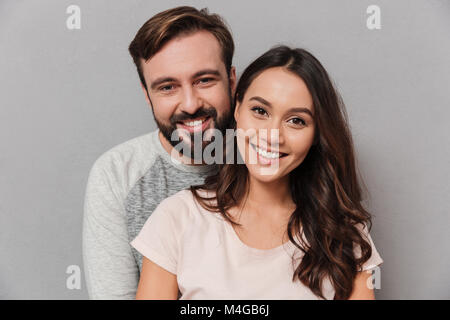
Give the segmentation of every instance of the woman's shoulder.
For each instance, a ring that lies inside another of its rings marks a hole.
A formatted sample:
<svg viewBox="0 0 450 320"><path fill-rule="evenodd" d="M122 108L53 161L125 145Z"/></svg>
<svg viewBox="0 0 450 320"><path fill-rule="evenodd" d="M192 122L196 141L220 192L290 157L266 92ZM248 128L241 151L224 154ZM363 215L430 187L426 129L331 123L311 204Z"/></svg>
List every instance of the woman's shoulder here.
<svg viewBox="0 0 450 320"><path fill-rule="evenodd" d="M176 204L181 205L191 206L197 201L194 195L190 189L183 189L166 198L162 201L161 200L161 204L168 205L172 205ZM214 196L215 192L207 191L203 189L197 189L197 194L201 196L201 197L205 197L210 198L208 197Z"/></svg>
<svg viewBox="0 0 450 320"><path fill-rule="evenodd" d="M199 202L190 189L183 189L168 197L161 202L158 207L163 210L172 212L174 214L178 215L182 214L190 216L194 215L199 212L203 213L204 209ZM205 199L214 198L215 192L208 191L201 189L197 189L197 195ZM208 200L204 201L208 203Z"/></svg>
<svg viewBox="0 0 450 320"><path fill-rule="evenodd" d="M185 211L191 207L192 206L192 202L189 195L190 191L186 189L184 189L173 194L162 200L157 207L155 211L163 210L165 211L176 212L180 212Z"/></svg>

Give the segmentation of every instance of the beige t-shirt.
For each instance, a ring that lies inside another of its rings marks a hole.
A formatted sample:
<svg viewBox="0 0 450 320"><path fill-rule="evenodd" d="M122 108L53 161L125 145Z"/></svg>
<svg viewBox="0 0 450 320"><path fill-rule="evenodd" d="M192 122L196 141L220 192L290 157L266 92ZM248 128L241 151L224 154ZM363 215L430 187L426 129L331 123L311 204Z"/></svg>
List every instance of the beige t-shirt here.
<svg viewBox="0 0 450 320"><path fill-rule="evenodd" d="M168 271L176 275L179 289L181 293L180 299L246 299L250 300L263 299L320 299L298 280L292 281L293 273L303 253L290 242L269 250L257 249L248 246L241 241L230 224L218 213L213 213L204 209L194 198L190 190L183 190L162 201L149 218L136 238L130 244L147 258ZM372 257L363 265L363 270L369 270L383 262L366 228L364 230L372 247ZM326 299L334 299L334 290L328 279L324 281L323 290Z"/></svg>

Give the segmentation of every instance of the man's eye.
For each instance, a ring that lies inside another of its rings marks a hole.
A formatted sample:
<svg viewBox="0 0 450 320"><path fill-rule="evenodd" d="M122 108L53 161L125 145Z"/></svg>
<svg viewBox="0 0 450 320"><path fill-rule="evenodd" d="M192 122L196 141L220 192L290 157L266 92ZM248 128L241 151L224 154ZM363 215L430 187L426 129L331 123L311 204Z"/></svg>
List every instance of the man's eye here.
<svg viewBox="0 0 450 320"><path fill-rule="evenodd" d="M159 90L162 91L169 91L173 89L175 87L172 85L167 85L160 87Z"/></svg>
<svg viewBox="0 0 450 320"><path fill-rule="evenodd" d="M202 84L206 84L212 81L214 79L210 78L201 78L203 79L199 79L198 82L198 83Z"/></svg>
<svg viewBox="0 0 450 320"><path fill-rule="evenodd" d="M251 110L257 114L260 115L264 115L268 113L263 109L264 108L259 107L253 107Z"/></svg>
<svg viewBox="0 0 450 320"><path fill-rule="evenodd" d="M303 119L299 118L293 118L288 121L292 121L291 123L295 124L296 125L305 126L306 124L306 123Z"/></svg>

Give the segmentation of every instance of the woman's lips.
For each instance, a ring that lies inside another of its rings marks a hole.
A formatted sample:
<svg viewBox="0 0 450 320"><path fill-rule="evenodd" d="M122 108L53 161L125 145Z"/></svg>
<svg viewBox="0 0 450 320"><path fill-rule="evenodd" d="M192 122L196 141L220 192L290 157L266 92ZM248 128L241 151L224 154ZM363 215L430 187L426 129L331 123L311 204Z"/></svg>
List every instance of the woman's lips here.
<svg viewBox="0 0 450 320"><path fill-rule="evenodd" d="M274 164L280 161L283 157L287 156L287 154L285 153L274 151L269 151L266 149L260 148L255 145L251 143L249 143L253 149L256 153L257 157L257 162L260 164L265 165L269 165Z"/></svg>

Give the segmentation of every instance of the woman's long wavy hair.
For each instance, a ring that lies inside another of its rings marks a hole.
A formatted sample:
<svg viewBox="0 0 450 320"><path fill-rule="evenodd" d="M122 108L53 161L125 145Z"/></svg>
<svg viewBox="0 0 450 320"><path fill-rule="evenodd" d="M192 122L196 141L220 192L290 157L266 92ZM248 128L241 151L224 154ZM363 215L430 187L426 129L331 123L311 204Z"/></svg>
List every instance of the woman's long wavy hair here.
<svg viewBox="0 0 450 320"><path fill-rule="evenodd" d="M275 67L282 67L300 77L305 83L312 97L315 111L315 140L303 162L289 174L289 180L291 196L297 207L290 217L287 228L288 239L305 254L293 273L293 281L298 279L318 297L325 299L322 291L324 280L329 279L335 290L334 299L347 299L353 291L353 285L357 272L372 254L370 243L357 228L357 224L366 225L369 231L372 227L371 216L361 205L362 195L356 168L353 144L344 104L334 87L325 69L315 57L303 49L292 49L286 46L278 46L265 53L248 66L240 78L235 95L235 102L241 103L247 90L254 79L265 70ZM198 202L209 211L220 212L225 219L234 225L238 225L227 212L232 207L239 206L248 194L249 175L245 164L220 164L217 174L207 177L203 185L193 186L190 189ZM204 197L198 193L200 189L212 192L213 198ZM360 247L360 256L356 258L353 246ZM229 128L236 128L236 123L233 118ZM237 150L235 136L233 150Z"/></svg>

